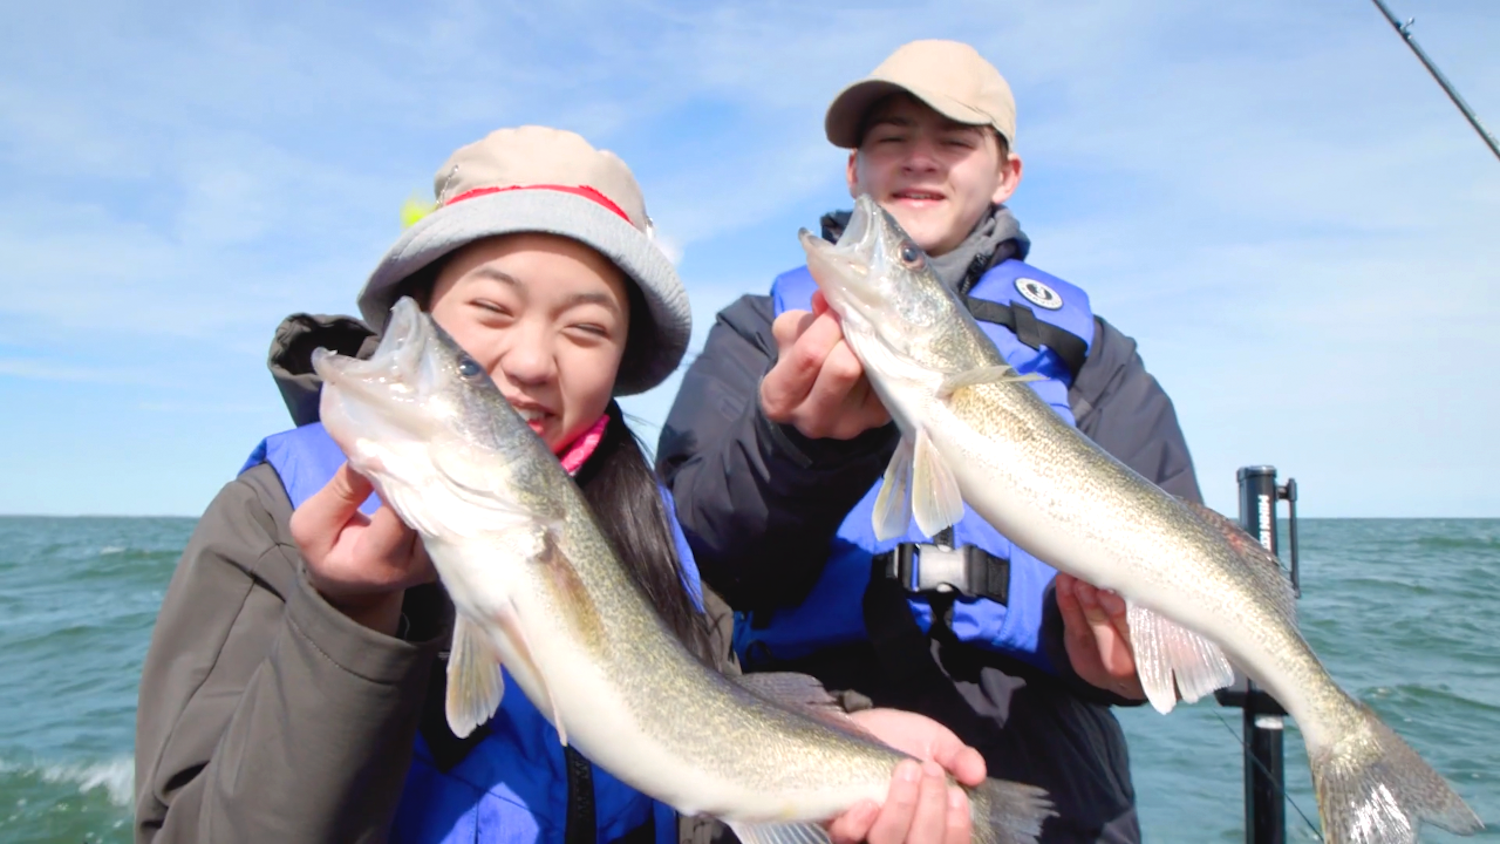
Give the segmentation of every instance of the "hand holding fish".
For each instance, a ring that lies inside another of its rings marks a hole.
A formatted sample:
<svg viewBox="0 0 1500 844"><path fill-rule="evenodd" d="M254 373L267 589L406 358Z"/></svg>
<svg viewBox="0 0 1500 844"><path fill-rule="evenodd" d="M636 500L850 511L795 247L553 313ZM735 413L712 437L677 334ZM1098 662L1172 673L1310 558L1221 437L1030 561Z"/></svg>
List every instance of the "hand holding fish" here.
<svg viewBox="0 0 1500 844"><path fill-rule="evenodd" d="M790 310L777 317L772 327L778 348L777 361L761 381L760 394L762 408L771 421L792 426L809 438L851 439L867 430L887 424L891 417L865 377L863 367L846 343L837 317L829 308L821 293L813 295L813 312Z"/></svg>
<svg viewBox="0 0 1500 844"><path fill-rule="evenodd" d="M1144 700L1146 696L1139 677L1129 638L1128 608L1124 600L1114 593L1096 588L1065 573L1058 573L1055 583L1055 595L1064 626L1064 642L1072 667L1079 677L1097 687L1132 700Z"/></svg>
<svg viewBox="0 0 1500 844"><path fill-rule="evenodd" d="M949 788L944 771L966 786L976 786L984 781L987 770L982 756L940 723L915 713L881 708L852 712L850 718L885 743L926 762L921 765L910 761L899 767L884 804L859 803L828 826L833 844L853 844L864 840L876 844L924 843L965 844L971 840L972 824L968 800L961 789Z"/></svg>
<svg viewBox="0 0 1500 844"><path fill-rule="evenodd" d="M421 540L390 508L383 505L369 518L358 509L374 490L370 481L345 464L322 489L307 499L293 514L289 527L304 559L311 584L330 604L360 624L388 635L396 634L405 589L437 578Z"/></svg>

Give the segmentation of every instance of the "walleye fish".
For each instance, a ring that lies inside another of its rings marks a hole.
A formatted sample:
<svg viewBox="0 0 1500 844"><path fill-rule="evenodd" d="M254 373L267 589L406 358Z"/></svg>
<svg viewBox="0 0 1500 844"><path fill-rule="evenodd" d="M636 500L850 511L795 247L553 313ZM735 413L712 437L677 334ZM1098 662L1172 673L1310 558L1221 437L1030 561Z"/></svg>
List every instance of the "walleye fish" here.
<svg viewBox="0 0 1500 844"><path fill-rule="evenodd" d="M629 785L686 815L707 814L725 821L748 844L798 844L828 840L821 823L865 798L883 802L896 766L907 757L852 727L835 729L825 720L836 716L782 706L773 686L787 685L787 675L750 675L741 685L706 667L672 634L619 561L578 488L481 367L408 298L398 301L380 345L368 362L316 350L312 363L323 381L320 418L356 470L370 477L383 501L419 533L457 612L447 673L446 718L457 736L465 736L495 713L504 691L502 665L564 741ZM1052 806L1040 788L992 779L969 792L977 842L1033 842Z"/></svg>
<svg viewBox="0 0 1500 844"><path fill-rule="evenodd" d="M1108 454L1064 420L1010 367L955 294L931 271L924 254L873 199L862 195L837 245L804 230L800 234L812 275L841 324L844 336L903 435L875 503L874 527L882 540L907 533L912 519L928 537L962 518L966 505L1026 551L1057 569L1121 594L1129 603L1128 620L1141 680L1154 707L1167 713L1180 695L1190 702L1233 681L1232 663L1264 687L1296 718L1307 747L1327 842L1413 842L1421 819L1465 835L1483 828L1480 820L1443 779L1367 707L1340 689L1301 636L1295 622L1293 593L1274 558L1224 516L1173 497Z"/></svg>

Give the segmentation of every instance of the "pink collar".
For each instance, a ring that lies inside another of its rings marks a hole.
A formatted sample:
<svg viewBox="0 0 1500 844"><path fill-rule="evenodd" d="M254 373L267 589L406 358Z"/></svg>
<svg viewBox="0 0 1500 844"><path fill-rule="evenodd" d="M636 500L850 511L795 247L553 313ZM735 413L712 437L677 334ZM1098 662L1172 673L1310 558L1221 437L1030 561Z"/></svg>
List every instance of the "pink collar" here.
<svg viewBox="0 0 1500 844"><path fill-rule="evenodd" d="M571 475L578 471L593 453L602 439L610 417L606 414L600 417L587 431L562 450L560 460L563 468Z"/></svg>

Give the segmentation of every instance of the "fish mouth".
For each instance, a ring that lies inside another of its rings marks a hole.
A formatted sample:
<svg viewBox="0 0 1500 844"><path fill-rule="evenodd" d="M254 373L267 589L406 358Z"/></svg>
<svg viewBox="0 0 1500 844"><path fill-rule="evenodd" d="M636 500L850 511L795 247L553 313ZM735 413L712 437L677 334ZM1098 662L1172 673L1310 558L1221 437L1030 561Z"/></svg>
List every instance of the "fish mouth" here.
<svg viewBox="0 0 1500 844"><path fill-rule="evenodd" d="M423 418L424 387L433 381L430 363L435 356L426 353L428 346L434 339L430 321L410 297L402 297L393 307L384 333L374 353L366 360L338 354L323 348L316 348L312 354L312 367L323 383L320 404L320 419L340 446L346 446L344 433L369 429L371 424L396 425L413 433Z"/></svg>
<svg viewBox="0 0 1500 844"><path fill-rule="evenodd" d="M842 317L848 318L852 312L869 319L872 312L883 305L884 299L876 288L878 277L872 270L874 261L883 245L883 227L875 223L875 215L885 213L868 193L856 198L854 210L837 244L831 244L804 228L799 231L799 238L807 255L809 271L830 305Z"/></svg>

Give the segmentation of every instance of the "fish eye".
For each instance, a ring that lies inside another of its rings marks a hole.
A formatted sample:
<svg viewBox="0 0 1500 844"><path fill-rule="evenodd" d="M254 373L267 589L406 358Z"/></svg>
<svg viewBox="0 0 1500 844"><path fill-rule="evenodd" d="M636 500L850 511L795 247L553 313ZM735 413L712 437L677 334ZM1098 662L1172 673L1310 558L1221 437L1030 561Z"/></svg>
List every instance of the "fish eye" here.
<svg viewBox="0 0 1500 844"><path fill-rule="evenodd" d="M459 359L458 370L463 377L471 379L480 375L483 371L479 364L470 357L465 356Z"/></svg>
<svg viewBox="0 0 1500 844"><path fill-rule="evenodd" d="M901 260L910 267L920 267L924 256L921 250L914 244L908 241L903 246L900 253Z"/></svg>

